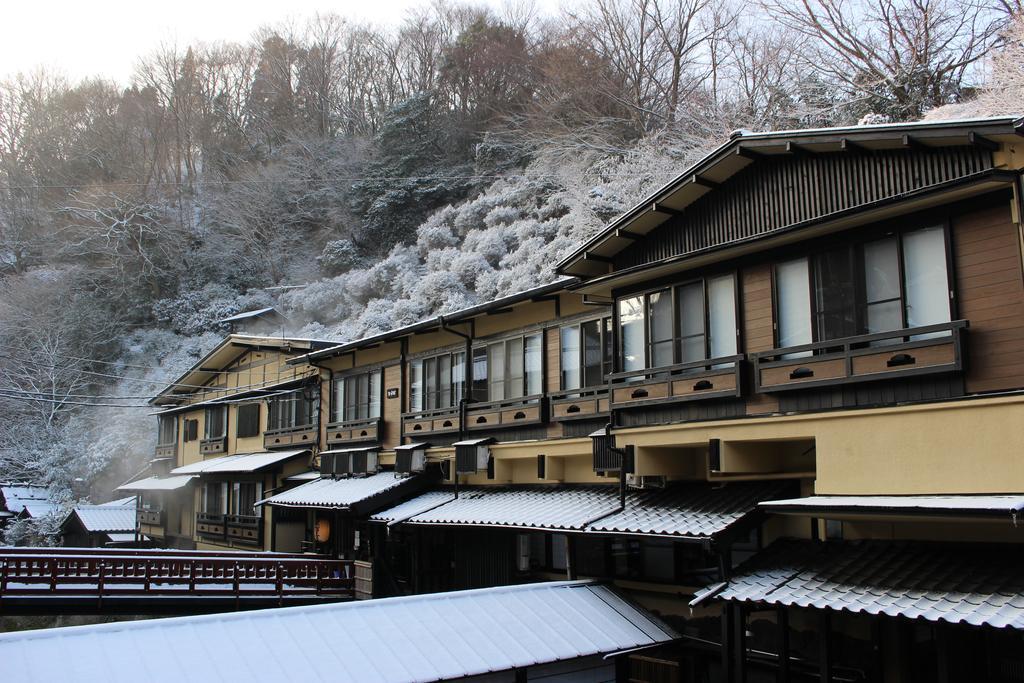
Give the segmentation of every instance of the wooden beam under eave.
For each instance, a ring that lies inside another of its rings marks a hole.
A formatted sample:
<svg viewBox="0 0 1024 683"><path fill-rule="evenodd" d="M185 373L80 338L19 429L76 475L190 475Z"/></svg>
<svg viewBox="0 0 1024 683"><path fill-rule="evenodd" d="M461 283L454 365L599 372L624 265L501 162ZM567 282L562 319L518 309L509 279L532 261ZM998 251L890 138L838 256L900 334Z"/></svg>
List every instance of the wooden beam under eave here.
<svg viewBox="0 0 1024 683"><path fill-rule="evenodd" d="M590 252L585 252L582 258L586 261L591 261L599 263L606 264L612 263L612 259L609 257L594 254Z"/></svg>
<svg viewBox="0 0 1024 683"><path fill-rule="evenodd" d="M652 212L670 216L678 216L682 214L682 211L669 207L655 201L651 206L651 210Z"/></svg>
<svg viewBox="0 0 1024 683"><path fill-rule="evenodd" d="M709 180L703 178L697 174L693 174L690 178L690 183L708 189L716 189L719 185L719 184Z"/></svg>
<svg viewBox="0 0 1024 683"><path fill-rule="evenodd" d="M807 148L790 141L785 142L785 153L794 156L808 156L813 153Z"/></svg>
<svg viewBox="0 0 1024 683"><path fill-rule="evenodd" d="M903 147L907 149L918 150L926 149L927 146L923 144L920 140L910 135L903 135L901 141Z"/></svg>
<svg viewBox="0 0 1024 683"><path fill-rule="evenodd" d="M853 153L862 154L869 153L871 150L858 143L853 141L848 138L842 138L840 141L840 151L848 153Z"/></svg>
<svg viewBox="0 0 1024 683"><path fill-rule="evenodd" d="M740 145L736 147L735 154L737 156L748 160L755 161L761 159L766 155L762 153L754 150L749 147Z"/></svg>
<svg viewBox="0 0 1024 683"><path fill-rule="evenodd" d="M968 143L972 146L989 151L997 151L1001 148L1000 144L995 141L985 137L982 135L972 131L968 133Z"/></svg>
<svg viewBox="0 0 1024 683"><path fill-rule="evenodd" d="M619 238L631 241L635 241L643 239L644 235L626 230L622 229L616 229L613 234L614 236Z"/></svg>

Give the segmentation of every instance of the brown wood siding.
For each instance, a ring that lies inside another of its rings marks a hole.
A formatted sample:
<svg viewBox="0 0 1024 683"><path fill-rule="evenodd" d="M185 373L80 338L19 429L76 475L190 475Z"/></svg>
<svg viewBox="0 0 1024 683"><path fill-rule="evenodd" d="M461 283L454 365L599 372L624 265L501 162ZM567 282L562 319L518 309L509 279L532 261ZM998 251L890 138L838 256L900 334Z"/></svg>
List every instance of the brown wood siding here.
<svg viewBox="0 0 1024 683"><path fill-rule="evenodd" d="M1024 388L1024 275L1022 271L1018 229L1011 219L1009 202L1000 205L964 214L953 219L953 240L959 316L971 322L967 340L967 364L966 389L970 393Z"/></svg>
<svg viewBox="0 0 1024 683"><path fill-rule="evenodd" d="M928 149L876 151L868 154L835 153L760 159L718 189L712 191L687 208L681 216L668 221L615 257L614 270L640 265L772 232L779 229L959 178L992 168L992 152L972 147L948 147Z"/></svg>
<svg viewBox="0 0 1024 683"><path fill-rule="evenodd" d="M382 447L389 449L399 445L401 431L402 391L397 398L390 399L386 397L387 389L401 387L401 365L397 364L384 368L383 374L383 390L384 394L382 415L383 419L383 430Z"/></svg>
<svg viewBox="0 0 1024 683"><path fill-rule="evenodd" d="M744 269L741 274L742 316L742 337L744 345L743 352L748 353L768 350L774 347L771 269L770 264L761 264ZM746 413L750 415L775 412L778 408L778 398L771 395L753 393L752 388L752 378L748 378Z"/></svg>
<svg viewBox="0 0 1024 683"><path fill-rule="evenodd" d="M554 328L549 328L545 331L546 357L546 391L551 392L560 391L560 328Z"/></svg>

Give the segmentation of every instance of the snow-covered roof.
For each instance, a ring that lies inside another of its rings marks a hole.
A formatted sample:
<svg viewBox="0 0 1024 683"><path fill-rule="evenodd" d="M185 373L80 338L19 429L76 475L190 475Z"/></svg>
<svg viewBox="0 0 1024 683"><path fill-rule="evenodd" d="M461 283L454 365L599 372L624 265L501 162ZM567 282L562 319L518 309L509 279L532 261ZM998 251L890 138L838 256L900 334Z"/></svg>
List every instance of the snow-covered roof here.
<svg viewBox="0 0 1024 683"><path fill-rule="evenodd" d="M48 487L28 484L0 484L0 491L7 510L17 515L25 511L30 517L37 518L58 512L59 506L50 501Z"/></svg>
<svg viewBox="0 0 1024 683"><path fill-rule="evenodd" d="M180 476L153 476L121 485L116 489L122 491L161 491L176 490L185 486L191 481L196 478L196 475L182 475Z"/></svg>
<svg viewBox="0 0 1024 683"><path fill-rule="evenodd" d="M819 495L793 499L775 500L762 502L759 507L773 512L805 514L817 512L839 514L876 514L883 513L986 516L1015 516L1024 510L1024 494L991 494L987 495L907 495L903 496L881 495Z"/></svg>
<svg viewBox="0 0 1024 683"><path fill-rule="evenodd" d="M371 521L388 522L389 524L404 522L411 518L454 500L454 493L450 490L433 490L422 494L400 504L370 516Z"/></svg>
<svg viewBox="0 0 1024 683"><path fill-rule="evenodd" d="M106 534L109 543L129 543L137 541L135 532L130 533L126 532L111 532ZM143 535L137 540L150 541L149 537L145 535Z"/></svg>
<svg viewBox="0 0 1024 683"><path fill-rule="evenodd" d="M309 452L308 448L307 449L288 450L229 455L201 461L173 469L170 474L174 475L193 474L228 473L251 473L258 472Z"/></svg>
<svg viewBox="0 0 1024 683"><path fill-rule="evenodd" d="M124 506L94 505L78 505L69 514L68 519L76 516L85 529L90 532L100 532L133 531L136 526L136 511L134 507Z"/></svg>
<svg viewBox="0 0 1024 683"><path fill-rule="evenodd" d="M115 507L128 506L135 508L136 504L136 496L130 496L110 501L100 504L102 506L111 506Z"/></svg>
<svg viewBox="0 0 1024 683"><path fill-rule="evenodd" d="M401 489L415 490L423 483L418 476L403 478L398 477L392 472L379 472L372 475L363 477L319 478L259 501L257 505L264 504L274 506L303 507L316 507L346 509L388 492L397 492Z"/></svg>
<svg viewBox="0 0 1024 683"><path fill-rule="evenodd" d="M286 477L284 481L292 482L309 481L319 479L321 475L320 471L312 470L303 472Z"/></svg>
<svg viewBox="0 0 1024 683"><path fill-rule="evenodd" d="M678 634L647 611L603 585L584 581L564 581L319 605L25 631L0 634L0 656L7 679L26 682L74 681L84 683L143 680L152 683L177 683L195 678L198 671L208 680L282 683L316 681L350 681L364 683L403 683L455 679L655 646L678 639ZM181 656L161 656L170 642Z"/></svg>

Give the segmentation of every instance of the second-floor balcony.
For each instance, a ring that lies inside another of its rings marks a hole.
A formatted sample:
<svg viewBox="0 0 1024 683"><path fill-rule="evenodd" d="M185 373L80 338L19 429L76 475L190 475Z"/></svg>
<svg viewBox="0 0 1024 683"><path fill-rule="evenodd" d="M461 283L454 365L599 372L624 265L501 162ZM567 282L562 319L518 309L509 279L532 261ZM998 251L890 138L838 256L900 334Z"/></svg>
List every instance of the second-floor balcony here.
<svg viewBox="0 0 1024 683"><path fill-rule="evenodd" d="M154 451L154 458L173 458L177 456L177 443L175 442L164 444L157 444Z"/></svg>
<svg viewBox="0 0 1024 683"><path fill-rule="evenodd" d="M411 436L418 436L432 434L454 433L459 431L461 423L459 407L451 407L432 409L406 413L402 414L403 429L405 434Z"/></svg>
<svg viewBox="0 0 1024 683"><path fill-rule="evenodd" d="M550 394L550 418L552 422L559 422L583 419L595 419L608 417L610 410L610 402L607 384L596 387L590 387L559 391Z"/></svg>
<svg viewBox="0 0 1024 683"><path fill-rule="evenodd" d="M542 394L518 398L484 402L476 402L468 404L466 410L466 429L471 431L489 429L517 427L544 423L548 417L548 398Z"/></svg>
<svg viewBox="0 0 1024 683"><path fill-rule="evenodd" d="M382 418L377 417L334 422L328 424L326 440L329 446L359 443L379 442L382 432Z"/></svg>
<svg viewBox="0 0 1024 683"><path fill-rule="evenodd" d="M609 376L611 387L611 408L622 408L718 398L734 398L742 395L741 373L744 355L733 355L724 357L681 363L667 366L616 373Z"/></svg>
<svg viewBox="0 0 1024 683"><path fill-rule="evenodd" d="M209 438L205 438L200 441L200 453L206 455L221 454L227 451L227 436L219 436L221 437Z"/></svg>
<svg viewBox="0 0 1024 683"><path fill-rule="evenodd" d="M138 524L151 527L163 527L165 524L165 513L163 510L155 509L144 509L138 511Z"/></svg>
<svg viewBox="0 0 1024 683"><path fill-rule="evenodd" d="M968 325L966 319L946 323L818 342L752 354L756 390L765 393L928 375L963 371L963 338Z"/></svg>
<svg viewBox="0 0 1024 683"><path fill-rule="evenodd" d="M309 447L317 442L317 428L315 424L292 427L264 431L264 447L270 449L297 446Z"/></svg>

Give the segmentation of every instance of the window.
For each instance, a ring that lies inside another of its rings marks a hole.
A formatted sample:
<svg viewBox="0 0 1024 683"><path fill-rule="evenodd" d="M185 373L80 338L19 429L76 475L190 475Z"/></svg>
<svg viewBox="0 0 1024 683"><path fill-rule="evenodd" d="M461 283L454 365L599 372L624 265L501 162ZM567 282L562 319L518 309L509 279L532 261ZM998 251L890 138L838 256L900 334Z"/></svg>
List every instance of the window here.
<svg viewBox="0 0 1024 683"><path fill-rule="evenodd" d="M309 426L313 425L315 413L315 391L312 387L289 392L275 397L269 400L268 430L278 430Z"/></svg>
<svg viewBox="0 0 1024 683"><path fill-rule="evenodd" d="M255 436L259 434L260 408L258 403L239 405L237 411L237 431L236 436L242 438Z"/></svg>
<svg viewBox="0 0 1024 683"><path fill-rule="evenodd" d="M478 401L496 401L540 394L543 390L542 371L542 337L541 332L491 343L473 350L473 398Z"/></svg>
<svg viewBox="0 0 1024 683"><path fill-rule="evenodd" d="M205 409L204 432L204 439L217 439L226 436L226 406L214 406Z"/></svg>
<svg viewBox="0 0 1024 683"><path fill-rule="evenodd" d="M186 442L194 441L198 439L198 419L184 419L183 440Z"/></svg>
<svg viewBox="0 0 1024 683"><path fill-rule="evenodd" d="M620 300L618 306L623 371L630 371L661 367L735 355L737 351L736 293L734 275L729 274L695 281Z"/></svg>
<svg viewBox="0 0 1024 683"><path fill-rule="evenodd" d="M222 515L227 514L227 506L228 482L207 482L203 484L201 500L201 512L213 515Z"/></svg>
<svg viewBox="0 0 1024 683"><path fill-rule="evenodd" d="M172 445L176 443L177 439L177 417L174 415L161 415L158 419L158 445Z"/></svg>
<svg viewBox="0 0 1024 683"><path fill-rule="evenodd" d="M412 361L410 365L410 410L415 411L454 407L458 405L463 396L463 383L465 379L465 352L455 352Z"/></svg>
<svg viewBox="0 0 1024 683"><path fill-rule="evenodd" d="M612 352L611 331L611 318L587 321L580 324L562 327L560 331L561 385L562 390L586 388L604 385L607 376L611 371Z"/></svg>
<svg viewBox="0 0 1024 683"><path fill-rule="evenodd" d="M381 412L382 370L373 371L341 377L334 379L332 407L332 422L373 419L380 418Z"/></svg>
<svg viewBox="0 0 1024 683"><path fill-rule="evenodd" d="M784 348L808 343L931 325L950 321L949 288L944 228L931 227L887 236L872 241L835 247L811 256L779 264L775 267L775 289L779 347Z"/></svg>
<svg viewBox="0 0 1024 683"><path fill-rule="evenodd" d="M255 503L261 498L262 490L262 484L259 482L232 482L232 487L231 506L231 515L256 516Z"/></svg>

